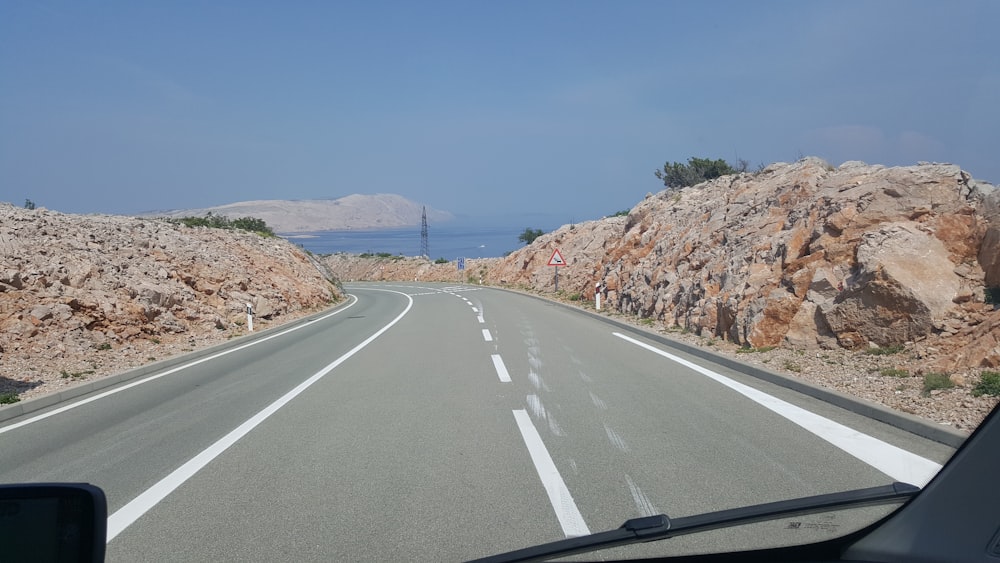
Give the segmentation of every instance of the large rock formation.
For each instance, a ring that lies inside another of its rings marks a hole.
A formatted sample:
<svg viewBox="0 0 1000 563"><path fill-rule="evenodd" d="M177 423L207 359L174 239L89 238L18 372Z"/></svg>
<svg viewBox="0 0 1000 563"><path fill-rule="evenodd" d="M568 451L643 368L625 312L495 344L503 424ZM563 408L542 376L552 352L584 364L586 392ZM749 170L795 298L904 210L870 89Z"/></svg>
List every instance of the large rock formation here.
<svg viewBox="0 0 1000 563"><path fill-rule="evenodd" d="M51 387L52 377L67 379L113 372L245 331L245 303L253 303L260 325L312 311L339 298L334 285L320 271L312 258L294 245L279 238L266 238L250 233L203 228L189 228L157 220L107 216L73 216L41 209L27 210L0 203L0 393L11 388L20 391L39 386Z"/></svg>
<svg viewBox="0 0 1000 563"><path fill-rule="evenodd" d="M692 331L755 347L785 344L799 347L850 348L903 344L934 338L940 365L969 367L1000 366L1000 320L991 305L983 304L984 286L1000 286L998 195L993 186L977 182L955 165L933 164L891 168L850 161L835 169L820 159L807 158L793 164L774 164L757 173L728 176L687 188L650 194L626 216L563 227L514 253L487 274L488 281L552 289L553 269L546 265L553 248L560 248L569 265L560 271L560 288L592 298L599 283L607 304L625 313L659 319Z"/></svg>

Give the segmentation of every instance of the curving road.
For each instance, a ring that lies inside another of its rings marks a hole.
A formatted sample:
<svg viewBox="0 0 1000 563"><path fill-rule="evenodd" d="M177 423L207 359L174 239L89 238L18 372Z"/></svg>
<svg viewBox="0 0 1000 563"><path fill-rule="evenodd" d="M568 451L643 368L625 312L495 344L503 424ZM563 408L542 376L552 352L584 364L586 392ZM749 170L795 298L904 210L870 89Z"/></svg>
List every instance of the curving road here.
<svg viewBox="0 0 1000 563"><path fill-rule="evenodd" d="M88 481L105 489L110 503L108 561L460 560L617 527L627 518L664 512L676 516L900 481L924 484L953 449L676 351L638 331L628 331L567 308L515 293L469 285L415 284L353 284L348 304L293 326L238 341L179 366L0 423L0 481ZM881 513L870 509L683 538L624 550L616 555L646 555L819 539L846 532Z"/></svg>

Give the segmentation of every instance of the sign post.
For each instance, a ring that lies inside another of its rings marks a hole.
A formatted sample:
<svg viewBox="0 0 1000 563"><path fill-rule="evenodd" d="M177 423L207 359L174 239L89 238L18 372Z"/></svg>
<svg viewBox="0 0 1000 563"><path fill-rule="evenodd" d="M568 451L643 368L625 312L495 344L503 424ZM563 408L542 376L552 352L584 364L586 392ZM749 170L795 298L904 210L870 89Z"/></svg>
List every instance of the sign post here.
<svg viewBox="0 0 1000 563"><path fill-rule="evenodd" d="M554 250L554 251L547 265L554 267L554 279L555 291L558 292L558 268L562 266L566 266L566 263L560 252L558 248Z"/></svg>

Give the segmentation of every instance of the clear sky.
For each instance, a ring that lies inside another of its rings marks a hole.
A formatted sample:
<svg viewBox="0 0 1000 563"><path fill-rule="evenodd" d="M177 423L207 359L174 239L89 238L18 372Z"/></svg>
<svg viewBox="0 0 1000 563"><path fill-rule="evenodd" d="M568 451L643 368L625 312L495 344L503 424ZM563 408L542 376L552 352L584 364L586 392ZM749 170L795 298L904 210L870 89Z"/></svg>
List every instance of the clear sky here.
<svg viewBox="0 0 1000 563"><path fill-rule="evenodd" d="M817 155L836 165L848 159L900 166L923 160L956 163L980 179L1000 184L1000 1L745 2L591 1L221 1L107 2L0 0L0 200L72 212L124 213L209 206L244 200L333 198L353 193L396 193L436 208L467 215L554 213L576 222L624 210L663 186L652 173L666 161L685 161L692 156L767 163Z"/></svg>

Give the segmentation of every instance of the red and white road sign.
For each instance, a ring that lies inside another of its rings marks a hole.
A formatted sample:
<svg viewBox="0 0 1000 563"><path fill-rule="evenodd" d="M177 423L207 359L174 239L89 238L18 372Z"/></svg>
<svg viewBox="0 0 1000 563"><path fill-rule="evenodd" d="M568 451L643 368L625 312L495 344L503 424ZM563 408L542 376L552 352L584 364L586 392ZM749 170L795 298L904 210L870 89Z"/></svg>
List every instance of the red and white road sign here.
<svg viewBox="0 0 1000 563"><path fill-rule="evenodd" d="M559 249L555 249L548 263L549 266L566 266L566 262L560 252Z"/></svg>

